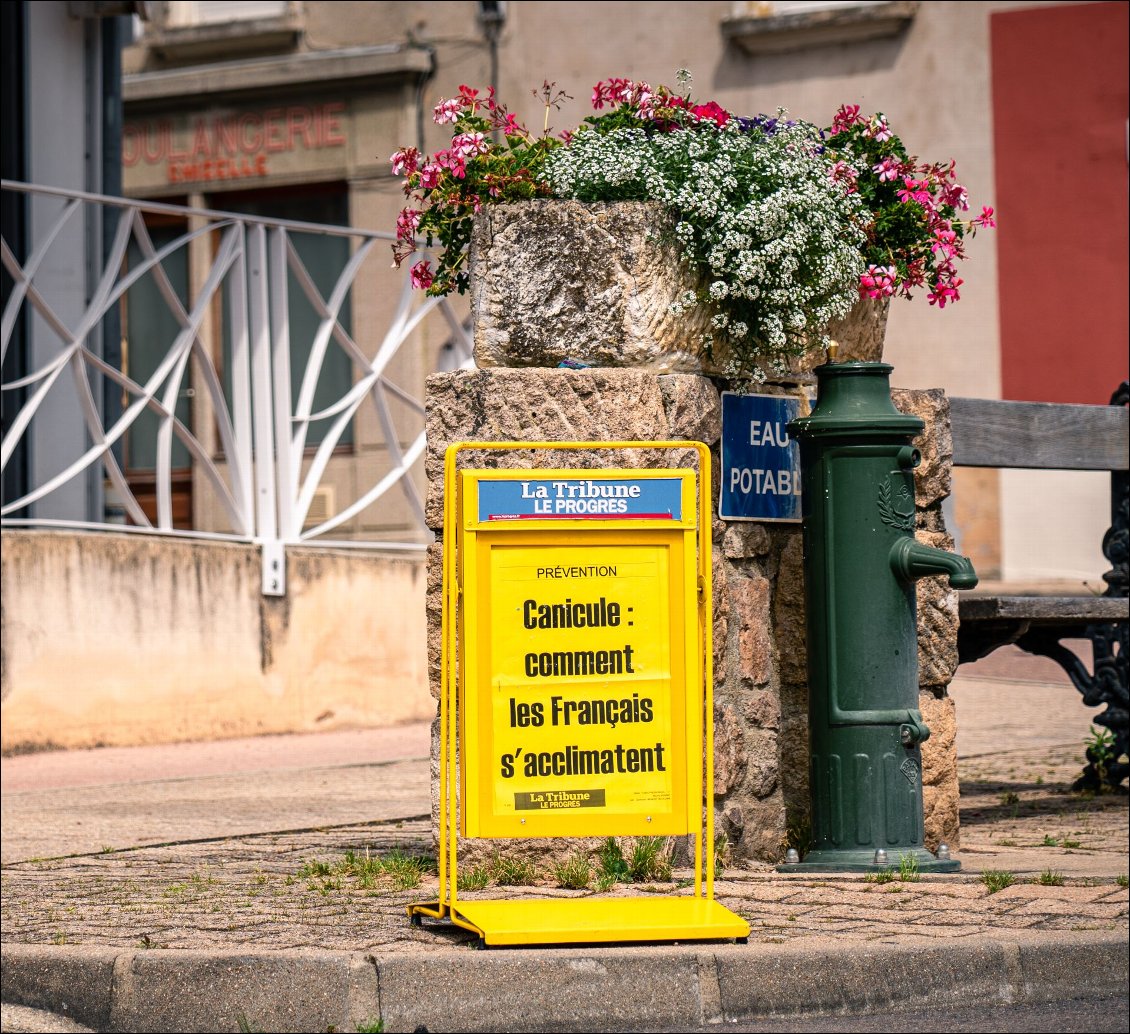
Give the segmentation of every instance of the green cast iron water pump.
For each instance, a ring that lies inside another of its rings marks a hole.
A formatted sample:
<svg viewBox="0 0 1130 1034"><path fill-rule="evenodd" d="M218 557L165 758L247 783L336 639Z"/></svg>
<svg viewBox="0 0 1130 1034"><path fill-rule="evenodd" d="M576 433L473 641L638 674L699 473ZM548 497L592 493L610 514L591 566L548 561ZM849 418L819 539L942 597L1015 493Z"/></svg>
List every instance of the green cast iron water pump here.
<svg viewBox="0 0 1130 1034"><path fill-rule="evenodd" d="M960 863L928 852L924 844L921 743L930 735L919 710L915 580L944 574L953 588L973 588L978 580L969 559L915 541L914 469L922 458L911 442L924 429L924 421L895 409L888 384L892 367L884 363L832 362L816 369L819 396L811 414L789 423L788 431L800 443L803 484L803 523L810 705L812 847L801 863L783 866L786 870L866 871L909 863L921 871L954 871Z"/></svg>

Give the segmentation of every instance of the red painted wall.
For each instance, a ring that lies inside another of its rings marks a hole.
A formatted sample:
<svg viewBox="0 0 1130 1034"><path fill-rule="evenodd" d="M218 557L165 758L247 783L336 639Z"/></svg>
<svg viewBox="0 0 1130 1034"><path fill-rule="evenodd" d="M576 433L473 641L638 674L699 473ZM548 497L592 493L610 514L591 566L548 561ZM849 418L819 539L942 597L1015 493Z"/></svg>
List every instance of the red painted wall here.
<svg viewBox="0 0 1130 1034"><path fill-rule="evenodd" d="M1037 8L995 13L991 17L992 78L996 179L1003 398L1060 402L1105 403L1127 372L1127 350L1130 331L1130 251L1126 117L1130 114L1128 48L1130 4L1114 2Z"/></svg>

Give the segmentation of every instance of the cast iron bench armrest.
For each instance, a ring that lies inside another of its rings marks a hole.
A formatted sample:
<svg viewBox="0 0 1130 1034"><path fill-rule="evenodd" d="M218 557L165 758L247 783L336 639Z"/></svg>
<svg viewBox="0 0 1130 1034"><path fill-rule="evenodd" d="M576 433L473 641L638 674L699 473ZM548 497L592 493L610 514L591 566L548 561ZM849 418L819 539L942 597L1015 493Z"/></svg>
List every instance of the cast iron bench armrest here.
<svg viewBox="0 0 1130 1034"><path fill-rule="evenodd" d="M1130 386L1124 381L1107 406L1037 403L961 398L950 399L954 466L1021 469L1104 470L1111 472L1111 526L1103 541L1103 552L1113 567L1102 576L1108 587L1104 596L964 595L959 600L958 662L975 661L1003 645L1014 644L1028 652L1049 657L1063 667L1088 706L1107 706L1093 721L1114 733L1114 746L1110 754L1088 747L1089 763L1075 787L1097 789L1107 784L1117 785L1130 774L1130 765L1120 759L1127 754L1130 732L1128 717L1128 655L1130 651L1130 612L1127 559L1130 530L1130 410ZM1092 659L1090 671L1080 656L1064 645L1064 640L1090 639Z"/></svg>
<svg viewBox="0 0 1130 1034"><path fill-rule="evenodd" d="M966 663L977 660L1003 645L1014 644L1034 628L1056 633L1057 638L1086 637L1087 626L1104 624L1125 623L1130 620L1130 600L1110 597L1056 596L992 596L960 595L959 600L959 663Z"/></svg>

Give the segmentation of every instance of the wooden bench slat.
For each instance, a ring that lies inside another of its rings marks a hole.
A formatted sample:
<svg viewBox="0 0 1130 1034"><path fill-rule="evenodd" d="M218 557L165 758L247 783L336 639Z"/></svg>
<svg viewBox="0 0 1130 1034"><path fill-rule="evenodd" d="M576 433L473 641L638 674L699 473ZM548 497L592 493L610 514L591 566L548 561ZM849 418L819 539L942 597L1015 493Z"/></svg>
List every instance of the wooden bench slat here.
<svg viewBox="0 0 1130 1034"><path fill-rule="evenodd" d="M1121 406L1051 404L965 398L950 398L953 441L953 461L956 466L1006 468L1088 470L1127 470L1130 457L1130 410Z"/></svg>
<svg viewBox="0 0 1130 1034"><path fill-rule="evenodd" d="M1018 620L1040 623L1104 623L1130 620L1130 601L1124 598L1097 597L999 596L984 597L961 595L959 599L959 617L962 622Z"/></svg>

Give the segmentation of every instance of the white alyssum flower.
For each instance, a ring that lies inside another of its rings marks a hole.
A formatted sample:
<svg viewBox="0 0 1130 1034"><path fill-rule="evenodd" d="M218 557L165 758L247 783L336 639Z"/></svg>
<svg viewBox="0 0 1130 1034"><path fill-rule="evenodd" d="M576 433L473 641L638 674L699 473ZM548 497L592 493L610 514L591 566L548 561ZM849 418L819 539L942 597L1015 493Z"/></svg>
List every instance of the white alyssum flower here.
<svg viewBox="0 0 1130 1034"><path fill-rule="evenodd" d="M730 347L729 368L750 377L758 360L769 359L771 368L784 368L788 358L825 339L820 332L830 321L847 313L854 301L861 271L861 202L833 182L815 129L803 123L787 123L783 112L775 133L744 128L736 118L722 128L709 123L670 132L625 129L578 132L569 146L557 149L546 160L545 178L557 196L589 200L653 200L664 204L675 214L675 237L684 257L701 278L700 291L683 293L671 309L681 315L700 305L708 311L710 329L699 344L709 354L720 343Z"/></svg>

